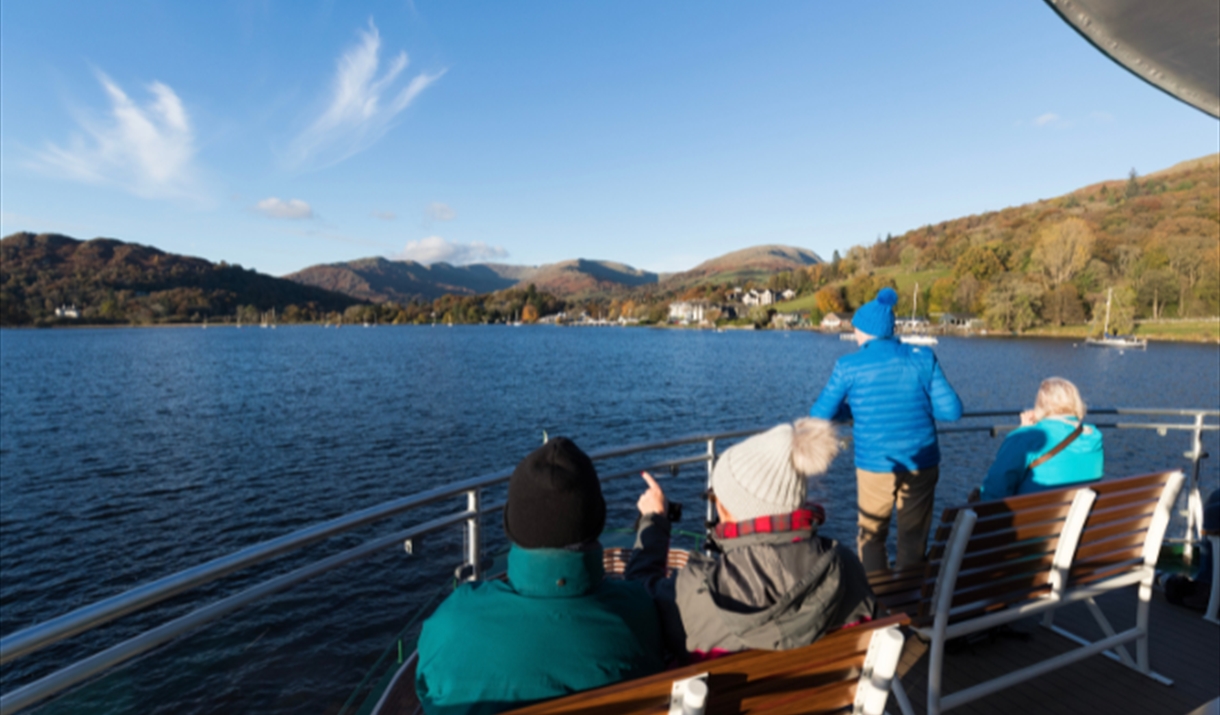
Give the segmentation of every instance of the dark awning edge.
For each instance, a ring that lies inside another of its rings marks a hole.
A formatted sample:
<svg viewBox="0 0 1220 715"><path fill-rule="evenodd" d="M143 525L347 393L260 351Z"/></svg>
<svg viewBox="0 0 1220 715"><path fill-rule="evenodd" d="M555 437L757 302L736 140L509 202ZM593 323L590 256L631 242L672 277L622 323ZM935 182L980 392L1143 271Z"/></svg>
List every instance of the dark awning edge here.
<svg viewBox="0 0 1220 715"><path fill-rule="evenodd" d="M1154 0L1143 5L1157 14L1159 20L1169 20L1154 26L1140 22L1137 0L1044 0L1064 21L1110 59L1153 86L1213 117L1220 119L1220 12L1213 1L1164 3ZM1174 59L1186 59L1188 64L1168 62L1172 53ZM1167 19L1166 14L1177 12L1176 16Z"/></svg>

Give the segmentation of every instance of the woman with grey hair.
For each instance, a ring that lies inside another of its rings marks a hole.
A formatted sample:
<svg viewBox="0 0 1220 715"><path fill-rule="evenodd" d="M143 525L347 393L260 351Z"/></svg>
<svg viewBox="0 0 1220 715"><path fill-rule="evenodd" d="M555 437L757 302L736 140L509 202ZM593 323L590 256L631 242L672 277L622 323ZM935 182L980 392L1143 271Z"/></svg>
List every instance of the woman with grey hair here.
<svg viewBox="0 0 1220 715"><path fill-rule="evenodd" d="M1085 405L1076 386L1066 379L1054 377L1042 381L1034 408L1021 414L1021 426L1009 434L1003 443L980 489L980 498L986 500L1031 493L1098 480L1102 477L1104 465L1102 436L1099 429L1084 422Z"/></svg>

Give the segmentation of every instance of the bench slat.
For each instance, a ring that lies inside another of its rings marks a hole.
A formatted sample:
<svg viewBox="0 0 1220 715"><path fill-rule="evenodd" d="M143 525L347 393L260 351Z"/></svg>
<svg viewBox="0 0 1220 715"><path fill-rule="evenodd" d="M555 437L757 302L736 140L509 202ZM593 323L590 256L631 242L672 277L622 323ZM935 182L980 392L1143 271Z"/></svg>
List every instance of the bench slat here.
<svg viewBox="0 0 1220 715"><path fill-rule="evenodd" d="M970 588L955 590L952 602L952 608L979 600L1002 599L1011 596L1010 600L1014 603L1026 600L1031 590L1040 588L1049 584L1049 571L1045 570L1037 572L1015 574L1011 576L974 586Z"/></svg>
<svg viewBox="0 0 1220 715"><path fill-rule="evenodd" d="M1022 527L1009 531L986 535L969 541L966 553L970 554L978 551L989 550L1024 542L1058 536L1062 529L1062 522L1052 522ZM929 554L929 560L938 560L943 558L945 544L935 544Z"/></svg>
<svg viewBox="0 0 1220 715"><path fill-rule="evenodd" d="M789 651L748 651L533 705L512 712L518 715L532 715L587 712L615 715L619 713L666 712L673 682L703 673L709 673L708 713L765 711L769 713L788 712L831 712L851 703L855 693L855 675L862 666L874 631L910 622L905 616L893 616L855 627L837 630L811 645ZM811 700L815 694L831 699L826 705ZM835 682L849 677L853 678L845 683Z"/></svg>
<svg viewBox="0 0 1220 715"><path fill-rule="evenodd" d="M990 564L968 572L964 571L960 573L956 582L955 591L964 592L976 587L991 584L999 583L1018 576L1027 575L1046 571L1051 567L1053 559L1053 553L1020 561L1000 562Z"/></svg>
<svg viewBox="0 0 1220 715"><path fill-rule="evenodd" d="M1092 528L1087 528L1080 540L1081 547L1106 539L1119 534L1133 532L1146 532L1152 520L1152 514L1143 514L1132 517L1110 521Z"/></svg>
<svg viewBox="0 0 1220 715"><path fill-rule="evenodd" d="M1153 486L1163 488L1170 478L1174 470L1160 472L1115 479L1106 479L1088 484L1088 488L1092 489L1101 496L1114 492Z"/></svg>
<svg viewBox="0 0 1220 715"><path fill-rule="evenodd" d="M1049 538L1006 544L994 549L979 550L963 558L961 565L962 571L970 571L990 563L1029 558L1045 554L1053 555L1058 544L1058 536Z"/></svg>

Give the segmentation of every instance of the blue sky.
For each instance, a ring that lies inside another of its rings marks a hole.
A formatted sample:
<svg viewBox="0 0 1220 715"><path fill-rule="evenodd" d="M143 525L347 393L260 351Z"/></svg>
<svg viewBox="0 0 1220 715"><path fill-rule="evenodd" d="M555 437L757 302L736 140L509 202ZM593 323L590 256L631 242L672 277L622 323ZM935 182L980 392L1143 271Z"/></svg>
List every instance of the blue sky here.
<svg viewBox="0 0 1220 715"><path fill-rule="evenodd" d="M315 264L373 256L537 264L579 257L617 260L655 271L681 270L725 252L769 242L807 247L823 255L933 222L1050 197L1096 181L1156 170L1220 150L1218 122L1141 82L1102 56L1038 0L995 2L846 3L606 2L156 2L94 3L17 0L0 4L0 233L54 231L80 238L107 236L281 275Z"/></svg>

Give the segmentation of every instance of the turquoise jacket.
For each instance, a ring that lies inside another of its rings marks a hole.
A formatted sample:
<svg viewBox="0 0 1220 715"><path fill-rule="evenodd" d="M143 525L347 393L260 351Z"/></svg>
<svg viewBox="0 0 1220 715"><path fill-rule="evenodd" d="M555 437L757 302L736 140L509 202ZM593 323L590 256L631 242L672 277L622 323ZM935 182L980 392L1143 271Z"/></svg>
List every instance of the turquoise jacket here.
<svg viewBox="0 0 1220 715"><path fill-rule="evenodd" d="M509 555L508 580L467 583L456 589L424 624L419 640L415 688L426 713L494 713L535 702L658 672L663 668L661 630L650 595L640 583L604 580L601 548L578 551L559 549L524 549L513 545Z"/></svg>
<svg viewBox="0 0 1220 715"><path fill-rule="evenodd" d="M1084 431L1062 451L1030 472L1028 465L1063 441L1080 423L1075 417L1057 417L1044 418L1034 425L1017 428L1006 437L981 487L981 499L995 499L1022 494L1027 494L1101 479L1104 470L1103 439L1099 429L1086 423Z"/></svg>
<svg viewBox="0 0 1220 715"><path fill-rule="evenodd" d="M893 338L875 338L864 344L859 351L841 357L836 363L830 378L810 411L810 416L828 420L852 420L856 468L883 473L917 470L939 465L940 460L935 421L956 421L962 414L962 403L947 380L933 352L925 347L905 345Z"/></svg>

